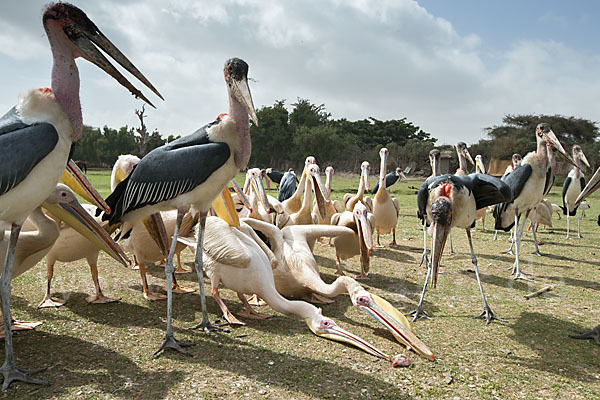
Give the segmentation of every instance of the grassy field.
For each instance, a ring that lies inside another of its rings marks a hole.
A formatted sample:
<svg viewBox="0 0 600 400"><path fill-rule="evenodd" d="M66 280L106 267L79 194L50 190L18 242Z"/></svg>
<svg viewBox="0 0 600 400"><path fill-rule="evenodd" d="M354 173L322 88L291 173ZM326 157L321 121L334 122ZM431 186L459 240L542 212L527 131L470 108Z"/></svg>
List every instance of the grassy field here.
<svg viewBox="0 0 600 400"><path fill-rule="evenodd" d="M600 230L596 223L600 202L594 195L582 224L583 239L565 240L566 219L553 218L554 230L540 229L541 250L549 256L534 256L531 233L523 236L522 268L536 279L532 282L512 281L509 270L514 258L506 254L508 233L493 241L493 231L473 233L481 275L489 304L496 314L509 322L488 324L469 318L480 313L482 306L470 260L466 234L456 229L453 236L456 255L444 255L437 289L428 291L424 308L434 319L415 322L412 329L435 352L435 363L414 356L414 364L408 369L393 369L390 364L351 347L311 335L304 322L263 309L276 317L263 321L253 321L228 333L206 334L185 329L200 320L199 294L174 295L174 325L177 338L195 343L192 358L171 352L152 358L164 335L165 302L150 303L142 298L139 272L121 267L102 253L99 265L101 283L107 296L122 298L118 304L88 305L84 297L94 290L85 261L55 267L54 294L67 300L66 306L56 309L35 309L45 291L45 262L14 280L12 302L15 319L45 321L34 331L15 334L15 350L20 368L50 367L40 377L53 383L49 388L15 383L3 397L80 399L91 398L243 398L285 399L518 398L600 398L600 347L589 341L576 341L566 336L574 329L587 329L599 324L600 308ZM369 280L363 282L366 289L386 299L404 313L415 309L426 271L418 266L422 251L422 229L415 215L417 181L397 184L391 189L401 206L398 233L399 248L375 249ZM337 321L340 326L363 337L387 353L396 354L402 351L391 335L367 315L352 306L348 296L339 296L336 303L323 307L323 313ZM317 245L315 251L324 280L334 281L335 258L333 248ZM358 176L334 176L334 199L357 190ZM109 192L109 174L104 171L91 171L88 175L104 196ZM165 281L163 267L149 267L149 279L155 290ZM234 293L222 289L221 294L233 313L244 309ZM550 284L554 290L527 301L522 296ZM223 320L215 301L207 299L211 320ZM359 261L357 256L343 266L350 274L359 272ZM196 277L190 273L180 279L187 286L197 288ZM549 199L559 204L560 188L554 188ZM183 259L191 267L192 253L185 249ZM487 228L493 227L493 218L488 214Z"/></svg>

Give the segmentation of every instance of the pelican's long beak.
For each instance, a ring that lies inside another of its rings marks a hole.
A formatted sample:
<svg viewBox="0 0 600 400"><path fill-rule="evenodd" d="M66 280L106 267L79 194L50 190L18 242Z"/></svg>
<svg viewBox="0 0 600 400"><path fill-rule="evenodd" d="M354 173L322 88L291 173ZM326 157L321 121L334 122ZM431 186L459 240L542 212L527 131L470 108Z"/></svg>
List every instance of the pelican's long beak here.
<svg viewBox="0 0 600 400"><path fill-rule="evenodd" d="M260 177L254 177L251 181L252 186L254 190L258 197L258 199L263 205L268 215L270 212L270 205L268 201L266 192L264 186Z"/></svg>
<svg viewBox="0 0 600 400"><path fill-rule="evenodd" d="M368 220L366 215L361 214L361 215L357 217L355 213L355 221L357 225L357 229L359 237L361 260L361 264L365 267L365 272L368 272L369 266L369 255L373 249L373 241L372 237L371 226Z"/></svg>
<svg viewBox="0 0 600 400"><path fill-rule="evenodd" d="M117 184L123 181L127 178L129 174L124 170L122 168L118 168L115 172L115 180Z"/></svg>
<svg viewBox="0 0 600 400"><path fill-rule="evenodd" d="M62 176L61 181L77 194L109 215L111 212L110 208L88 179L74 162L74 161L70 159Z"/></svg>
<svg viewBox="0 0 600 400"><path fill-rule="evenodd" d="M84 208L76 201L54 203L44 202L42 205L52 217L65 223L70 226L98 247L124 266L127 267L131 262L121 248Z"/></svg>
<svg viewBox="0 0 600 400"><path fill-rule="evenodd" d="M229 82L232 92L237 100L244 108L253 121L255 126L259 125L256 113L251 94L246 77L238 80L230 76Z"/></svg>
<svg viewBox="0 0 600 400"><path fill-rule="evenodd" d="M238 196L239 201L252 212L252 209L251 204L249 200L245 195L246 193L246 189L241 189L237 183L233 178L230 182L235 192ZM245 186L246 188L246 184L245 182Z"/></svg>
<svg viewBox="0 0 600 400"><path fill-rule="evenodd" d="M579 165L577 165L570 155L567 154L563 147L554 133L550 128L548 131L541 131L546 141L552 144L553 146L564 159L568 162L574 166L579 168Z"/></svg>
<svg viewBox="0 0 600 400"><path fill-rule="evenodd" d="M388 302L380 297L369 293L371 300L368 305L359 305L358 307L367 312L388 329L400 343L415 351L418 354L432 361L434 360L434 356L430 349L411 331L410 324L406 317Z"/></svg>
<svg viewBox="0 0 600 400"><path fill-rule="evenodd" d="M369 190L369 179L368 168L363 168L362 170L361 177L364 181L366 190Z"/></svg>
<svg viewBox="0 0 600 400"><path fill-rule="evenodd" d="M161 252L164 257L167 257L170 249L169 246L170 241L167 234L163 219L162 220L161 214L158 212L145 217L141 219L151 237L157 245Z"/></svg>
<svg viewBox="0 0 600 400"><path fill-rule="evenodd" d="M233 200L231 197L228 187L225 187L222 191L220 195L212 202L212 207L217 216L227 222L230 226L239 227L240 225L238 214L237 214ZM241 193L237 194L243 196L243 193L239 192Z"/></svg>
<svg viewBox="0 0 600 400"><path fill-rule="evenodd" d="M475 165L475 163L472 158L467 148L464 148L462 151L463 154L467 160L469 160L472 165Z"/></svg>
<svg viewBox="0 0 600 400"><path fill-rule="evenodd" d="M439 221L434 221L431 228L433 232L432 235L431 266L432 264L432 286L435 288L437 284L438 271L443 251L448 234L450 232L450 228L449 224Z"/></svg>
<svg viewBox="0 0 600 400"><path fill-rule="evenodd" d="M71 41L78 47L81 52L82 57L91 62L103 70L131 92L135 97L141 99L153 107L155 106L115 68L99 49L112 58L126 70L134 76L160 98L164 100L162 96L154 86L149 81L118 48L109 40L87 16L83 11L71 5L68 12L70 19L74 22L73 29L65 32Z"/></svg>
<svg viewBox="0 0 600 400"><path fill-rule="evenodd" d="M585 155L583 151L581 151L580 156L582 162L589 168L591 168L586 156Z"/></svg>
<svg viewBox="0 0 600 400"><path fill-rule="evenodd" d="M312 332L317 336L351 345L356 347L376 357L391 361L391 357L380 350L368 342L361 338L341 328L334 323L333 326L320 330L315 329L310 318L306 318L306 322Z"/></svg>
<svg viewBox="0 0 600 400"><path fill-rule="evenodd" d="M575 208L585 199L599 188L600 188L600 167L599 167L575 201Z"/></svg>
<svg viewBox="0 0 600 400"><path fill-rule="evenodd" d="M324 193L325 192L323 184L319 174L312 174L313 182L313 189L315 193L315 198L318 210L320 215L323 220L326 216L325 200L326 196Z"/></svg>

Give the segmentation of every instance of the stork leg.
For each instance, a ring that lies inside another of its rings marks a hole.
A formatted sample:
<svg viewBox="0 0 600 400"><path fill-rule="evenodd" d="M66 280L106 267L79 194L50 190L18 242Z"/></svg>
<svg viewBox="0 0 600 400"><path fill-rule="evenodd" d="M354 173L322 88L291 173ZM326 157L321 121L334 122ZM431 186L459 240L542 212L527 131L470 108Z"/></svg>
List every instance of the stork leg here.
<svg viewBox="0 0 600 400"><path fill-rule="evenodd" d="M178 210L176 224L171 243L171 247L165 265L165 269L167 292L167 323L165 339L159 349L153 354L156 356L163 350L169 348L190 356L192 354L185 350L184 347L189 347L191 344L179 341L174 338L172 324L172 302L173 294L172 279L174 270L173 261L179 230L183 217L184 213L182 210Z"/></svg>
<svg viewBox="0 0 600 400"><path fill-rule="evenodd" d="M581 211L578 207L577 214L577 218L578 234L578 238L582 238L580 228L580 223Z"/></svg>
<svg viewBox="0 0 600 400"><path fill-rule="evenodd" d="M486 300L478 270L478 266L477 261L472 242L471 234L470 229L466 229L466 231L469 242L471 253L471 259L474 266L476 276L483 302L483 311L480 315L473 317L479 319L485 319L487 325L494 319L499 321L506 322L506 321L499 318L495 315L489 306Z"/></svg>
<svg viewBox="0 0 600 400"><path fill-rule="evenodd" d="M51 283L53 276L54 267L54 263L47 263L47 283L46 292L44 297L42 301L38 304L37 308L59 307L65 304L65 301L60 299L54 298L51 297Z"/></svg>
<svg viewBox="0 0 600 400"><path fill-rule="evenodd" d="M450 248L449 254L452 255L454 254L453 246L452 237L451 231L450 231L448 236L449 240Z"/></svg>
<svg viewBox="0 0 600 400"><path fill-rule="evenodd" d="M94 304L102 304L120 301L120 299L106 297L102 292L99 282L97 265L94 261L94 263L89 263L91 273L95 288L95 295L86 297L86 301L89 303Z"/></svg>
<svg viewBox="0 0 600 400"><path fill-rule="evenodd" d="M520 270L519 259L521 241L524 228L527 222L527 220L530 210L528 210L525 216L520 228L516 227L515 231L516 237L515 239L516 243L516 248L515 263L513 269L514 276L513 279L516 280L520 279L527 280L531 281L533 279L530 278L524 273Z"/></svg>
<svg viewBox="0 0 600 400"><path fill-rule="evenodd" d="M429 262L427 252L427 238L426 225L424 222L423 227L424 249L423 253L419 266L420 268L425 262L425 265L428 265Z"/></svg>
<svg viewBox="0 0 600 400"><path fill-rule="evenodd" d="M589 339L594 340L596 344L600 345L600 325L597 326L589 331L573 331L577 333L577 335L569 335L570 338L579 339Z"/></svg>
<svg viewBox="0 0 600 400"><path fill-rule="evenodd" d="M508 250L503 252L503 254L507 254L514 255L513 249L515 242L516 235L512 232L516 233L518 226L520 218L520 215L516 214L518 210L515 210L515 222L513 228L511 228L509 241L511 242L510 248Z"/></svg>
<svg viewBox="0 0 600 400"><path fill-rule="evenodd" d="M0 290L1 306L5 337L5 361L0 370L4 378L2 386L2 391L6 392L11 383L15 381L21 381L34 384L45 385L49 385L48 382L33 378L30 376L46 370L46 368L30 371L17 368L14 352L11 325L12 319L10 309L11 282L13 270L14 258L18 238L22 225L13 223L11 227L11 233L5 261L2 274L0 278Z"/></svg>
<svg viewBox="0 0 600 400"><path fill-rule="evenodd" d="M534 208L532 213L531 224L530 226L533 233L534 242L535 246L535 250L533 254L535 254L539 256L544 256L544 254L540 252L537 239L536 234L537 227L535 225L535 221L537 210L537 208L538 207Z"/></svg>
<svg viewBox="0 0 600 400"><path fill-rule="evenodd" d="M229 330L211 324L208 317L204 287L203 266L202 252L203 246L203 239L205 228L207 213L205 212L200 212L199 223L198 237L194 263L196 269L200 292L202 316L202 321L189 329L203 329L206 333L210 333L212 331L220 331L229 332ZM176 237L174 237L173 242L176 243Z"/></svg>
<svg viewBox="0 0 600 400"><path fill-rule="evenodd" d="M565 239L571 239L570 236L570 211L568 201L565 200L565 206L567 213L567 234Z"/></svg>
<svg viewBox="0 0 600 400"><path fill-rule="evenodd" d="M497 239L498 230L495 230L494 236L493 239L495 242Z"/></svg>
<svg viewBox="0 0 600 400"><path fill-rule="evenodd" d="M430 261L427 265L427 273L426 278L421 295L418 305L416 310L406 314L406 316L411 316L413 317L412 321L415 322L420 318L424 318L429 319L431 318L424 312L423 307L423 303L427 287L430 277L432 273L432 267Z"/></svg>

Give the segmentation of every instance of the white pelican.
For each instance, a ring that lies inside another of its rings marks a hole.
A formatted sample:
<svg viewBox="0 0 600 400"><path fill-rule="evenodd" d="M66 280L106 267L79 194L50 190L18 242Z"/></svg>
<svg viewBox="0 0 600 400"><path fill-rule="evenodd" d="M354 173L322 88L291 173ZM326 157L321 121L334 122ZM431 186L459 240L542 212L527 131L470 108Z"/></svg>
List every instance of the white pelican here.
<svg viewBox="0 0 600 400"><path fill-rule="evenodd" d="M343 200L344 206L346 211L352 212L356 203L359 201L363 201L364 193L368 185L368 179L370 167L370 162L364 161L361 165L361 172L359 180L359 184L357 192L353 197L351 193L347 193L343 196Z"/></svg>
<svg viewBox="0 0 600 400"><path fill-rule="evenodd" d="M323 187L319 173L319 168L317 164L312 163L307 165L305 169L304 196L301 207L297 212L291 214L290 217L291 223L296 225L317 224L319 223L319 218L324 218L325 214L325 202L326 197L324 193ZM318 209L318 214L312 214L312 193L314 189L315 195L315 202Z"/></svg>
<svg viewBox="0 0 600 400"><path fill-rule="evenodd" d="M432 278L432 286L436 288L438 270L447 235L452 227L464 228L468 237L471 253L471 257L483 303L483 312L475 318L485 319L487 324L497 318L487 303L479 275L477 261L471 238L471 229L475 221L477 210L485 207L511 199L511 192L509 187L503 182L497 178L482 174L474 174L466 176L460 176L447 174L439 177L429 178L420 188L417 198L419 218L426 221L432 237L431 259L420 300L416 310L411 313L414 317L413 321L421 317L427 317L422 307L423 301L430 275Z"/></svg>
<svg viewBox="0 0 600 400"><path fill-rule="evenodd" d="M0 293L6 337L5 363L0 370L4 376L3 390L7 389L12 381L19 380L35 383L41 382L30 377L30 373L16 368L10 325L11 318L9 302L14 256L21 225L34 209L40 205L54 189L65 169L72 143L79 139L82 133L83 120L79 95L79 75L75 59L83 57L105 71L136 96L151 104L149 100L124 77L117 70L100 51L98 47L120 64L160 97L159 93L129 60L106 38L92 21L78 8L70 4L61 2L48 4L43 11L42 21L52 50L53 62L51 88L34 89L21 96L17 105L0 119L0 226L0 230L10 227L11 235L0 286Z"/></svg>
<svg viewBox="0 0 600 400"><path fill-rule="evenodd" d="M319 224L331 224L331 217L336 213L342 212L342 207L341 202L337 200L331 201L332 182L334 171L333 166L328 166L325 171L326 179L323 194L325 197L325 201L324 205L325 211L325 216L321 217L319 210L318 204L315 204L313 208L313 214L317 215L319 219Z"/></svg>
<svg viewBox="0 0 600 400"><path fill-rule="evenodd" d="M573 159L576 165L572 168L563 184L562 192L563 208L562 206L563 214L567 216L567 232L566 239L570 239L570 216L577 215L578 238L581 238L580 225L580 212L578 207L574 206L575 201L585 186L585 177L581 170L584 164L589 168L590 166L588 161L583 151L579 145L574 145L572 149Z"/></svg>
<svg viewBox="0 0 600 400"><path fill-rule="evenodd" d="M337 269L336 274L342 275L344 274L341 267L341 260L348 259L360 254L361 268L361 273L354 279L366 279L368 274L370 263L370 253L373 247L372 233L375 228L375 219L373 214L367 212L367 207L359 201L354 207L354 212L345 211L342 213L337 213L332 216L331 225L344 226L350 228L355 233L352 235L344 235L335 237L333 241L336 251L336 265Z"/></svg>
<svg viewBox="0 0 600 400"><path fill-rule="evenodd" d="M553 132L549 124L540 122L536 128L537 151L528 153L523 159L521 166L502 178L511 189L513 194L513 201L496 205L494 210L495 228L508 231L515 225L515 236L514 240L516 244L515 261L513 269L514 279L530 279L520 269L519 261L520 243L524 227L527 222L528 215L542 200L546 183L548 160L547 143L550 142L557 151L571 163L573 162L567 154ZM519 217L525 213L521 227L519 229Z"/></svg>
<svg viewBox="0 0 600 400"><path fill-rule="evenodd" d="M385 300L368 292L353 279L346 276L339 277L331 284L327 284L321 280L315 259L308 244L320 236L335 236L354 233L348 228L336 226L316 225L293 225L280 230L274 226L257 220L249 219L242 219L245 223L265 235L278 262L273 271L276 289L283 296L295 298L308 298L312 301L329 303L333 301L324 296L335 296L342 293L348 293L354 306L358 307L372 316L394 335L398 341L428 359L433 360L433 355L424 343L410 331L408 321L390 304Z"/></svg>
<svg viewBox="0 0 600 400"><path fill-rule="evenodd" d="M290 197L287 196L290 190L284 187L283 178L282 179L282 183L280 187L280 192L283 192L287 190L286 197L282 197L280 198L278 194L278 200L281 201L284 208L290 215L299 211L302 205L302 195L305 189L305 185L306 177L307 167L312 164L316 164L316 159L312 156L308 156L305 160L304 168L300 180L296 189ZM286 179L290 180L292 179L291 175ZM295 176L293 177L295 180ZM285 185L286 187L289 185Z"/></svg>
<svg viewBox="0 0 600 400"><path fill-rule="evenodd" d="M387 159L389 152L387 148L383 148L379 151L381 160L380 165L379 189L374 198L373 207L373 213L376 223L377 247L383 247L380 243L380 234L388 234L391 230L393 237L390 246L397 246L396 239L396 228L399 212L399 204L397 199L390 197L385 181Z"/></svg>
<svg viewBox="0 0 600 400"><path fill-rule="evenodd" d="M233 58L226 61L224 68L224 76L227 86L229 101L229 114L220 115L216 120L195 132L153 150L144 157L129 176L124 180L106 200L113 212L103 216L113 224L123 221L134 221L162 210L177 209L178 215L170 251L165 267L167 279L167 326L165 340L157 352L169 348L186 353L180 342L174 339L172 325L172 288L173 258L179 230L183 216L191 206L200 213L197 249L202 249L203 232L207 213L213 201L242 168L246 168L251 152L251 142L248 115L258 125L257 119L247 80L248 64L239 58ZM219 329L209 322L204 294L203 273L201 251L196 251L195 264L200 292L203 320L194 328L202 328L208 331ZM231 202L232 212L236 213Z"/></svg>

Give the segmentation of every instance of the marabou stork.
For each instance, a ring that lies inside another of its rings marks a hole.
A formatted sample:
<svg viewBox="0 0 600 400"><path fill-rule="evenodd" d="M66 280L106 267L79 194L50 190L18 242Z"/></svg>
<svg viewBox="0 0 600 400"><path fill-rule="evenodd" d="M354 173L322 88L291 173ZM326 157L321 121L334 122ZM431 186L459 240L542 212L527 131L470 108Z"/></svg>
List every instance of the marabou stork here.
<svg viewBox="0 0 600 400"><path fill-rule="evenodd" d="M397 167L394 171L389 173L385 176L385 180L386 186L388 188L397 182L399 178L406 179L406 177L403 172L401 168ZM371 194L376 194L378 190L379 186L379 181L375 186L371 192Z"/></svg>
<svg viewBox="0 0 600 400"><path fill-rule="evenodd" d="M510 173L519 166L520 166L522 161L522 157L519 153L514 153L511 158L512 164L508 166L507 167L501 179L505 179L503 178ZM509 239L511 242L511 247L508 252L508 253L512 254L513 233L512 235L513 230L511 228L511 234ZM499 230L495 229L493 240L497 240L497 237L498 231Z"/></svg>
<svg viewBox="0 0 600 400"><path fill-rule="evenodd" d="M482 156L478 154L475 158L475 161L476 173L485 174L486 174L486 169L483 160ZM477 212L477 220L481 219L482 221L482 225L481 232L486 232L485 227L485 218L488 208L489 207L484 207L486 208L478 209Z"/></svg>
<svg viewBox="0 0 600 400"><path fill-rule="evenodd" d="M224 71L229 100L229 114L221 115L213 122L186 136L155 149L146 155L127 178L119 184L115 190L106 200L113 212L103 216L113 225L120 221L135 220L162 210L177 209L178 215L170 250L165 267L167 291L167 324L165 340L156 353L168 348L187 353L183 348L186 344L178 341L173 337L172 320L172 288L173 258L179 230L183 216L191 206L200 213L198 241L195 256L195 265L200 291L202 310L202 322L194 327L209 331L218 329L209 322L206 307L203 279L202 250L203 235L206 217L212 202L223 190L229 181L248 163L251 151L248 114L257 126L257 119L247 80L248 64L239 58L233 58L226 61ZM236 213L233 203L228 202L229 212Z"/></svg>
<svg viewBox="0 0 600 400"><path fill-rule="evenodd" d="M428 179L428 181L436 177L441 176L440 166L441 152L436 149L432 149L429 153L429 160L432 172L432 175ZM423 225L424 250L419 267L424 263L427 266L429 262L427 254L427 225L424 219L422 219Z"/></svg>
<svg viewBox="0 0 600 400"><path fill-rule="evenodd" d="M578 207L581 203L584 200L590 195L596 191L600 186L600 168L598 168L583 190L581 192L575 201L573 205L574 207ZM600 324L594 328L589 331L576 331L577 335L568 335L572 338L579 339L591 339L600 345ZM600 226L600 215L598 219L598 223Z"/></svg>
<svg viewBox="0 0 600 400"><path fill-rule="evenodd" d="M516 244L515 261L513 269L514 279L529 279L520 269L519 261L520 243L524 227L527 222L527 216L540 202L543 198L547 178L548 156L547 143L551 143L556 150L571 163L574 163L566 153L552 130L550 125L546 123L539 123L536 128L537 151L528 153L523 159L521 165L509 174L503 177L503 181L512 189L513 200L496 205L494 210L495 228L508 231L515 225L515 236L514 240ZM519 229L519 219L522 213L526 213L521 226Z"/></svg>
<svg viewBox="0 0 600 400"><path fill-rule="evenodd" d="M578 238L581 238L580 227L580 216L579 207L573 205L575 201L585 186L585 176L581 171L581 167L584 163L589 169L590 165L583 151L579 145L574 145L572 149L573 159L577 165L572 168L563 184L562 192L563 208L562 206L563 214L567 216L567 232L566 239L570 239L570 216L577 214L578 234Z"/></svg>
<svg viewBox="0 0 600 400"><path fill-rule="evenodd" d="M454 175L463 176L468 175L467 164L468 159L471 164L475 164L468 150L467 146L465 142L458 142L455 146L459 162L459 167Z"/></svg>
<svg viewBox="0 0 600 400"><path fill-rule="evenodd" d="M380 234L388 234L391 230L393 237L390 246L397 246L396 239L396 229L399 213L399 204L397 199L390 197L385 181L386 164L389 151L385 147L380 150L380 167L379 188L374 198L373 205L373 214L375 218L376 225L377 247L383 247L380 243Z"/></svg>
<svg viewBox="0 0 600 400"><path fill-rule="evenodd" d="M281 172L272 168L267 168L266 170L266 174L269 179L279 185L284 174Z"/></svg>
<svg viewBox="0 0 600 400"><path fill-rule="evenodd" d="M80 56L96 65L114 78L136 96L151 104L149 100L124 77L108 60L98 48L111 57L160 97L159 93L139 71L101 32L82 10L70 4L60 2L48 4L43 12L42 22L49 41L53 57L52 79L51 88L34 89L21 96L17 105L0 119L0 226L0 230L10 227L11 231L10 240L0 284L0 292L6 337L5 363L0 369L4 376L3 390L7 389L12 381L19 380L34 383L42 382L30 377L32 372L17 369L10 330L11 315L9 306L10 288L15 252L22 223L47 197L55 188L65 168L72 143L81 137L83 125L83 120L79 95L79 74L75 60Z"/></svg>
<svg viewBox="0 0 600 400"><path fill-rule="evenodd" d="M429 278L432 274L432 286L436 288L438 270L447 235L452 227L465 228L470 245L471 257L483 302L483 312L475 318L485 318L488 324L494 319L500 320L492 311L486 300L479 275L477 261L473 247L470 229L474 227L477 210L494 204L511 200L511 190L506 184L497 178L482 174L473 174L466 176L460 176L447 174L441 176L428 179L420 188L417 199L418 205L418 215L425 224L430 225L429 231L432 237L431 260L429 264L425 282L419 303L416 310L409 314L414 316L413 321L421 317L427 317L422 306Z"/></svg>
<svg viewBox="0 0 600 400"><path fill-rule="evenodd" d="M297 178L294 170L290 168L282 177L280 180L277 197L278 201L282 202L288 199L293 195L296 190L297 186Z"/></svg>

